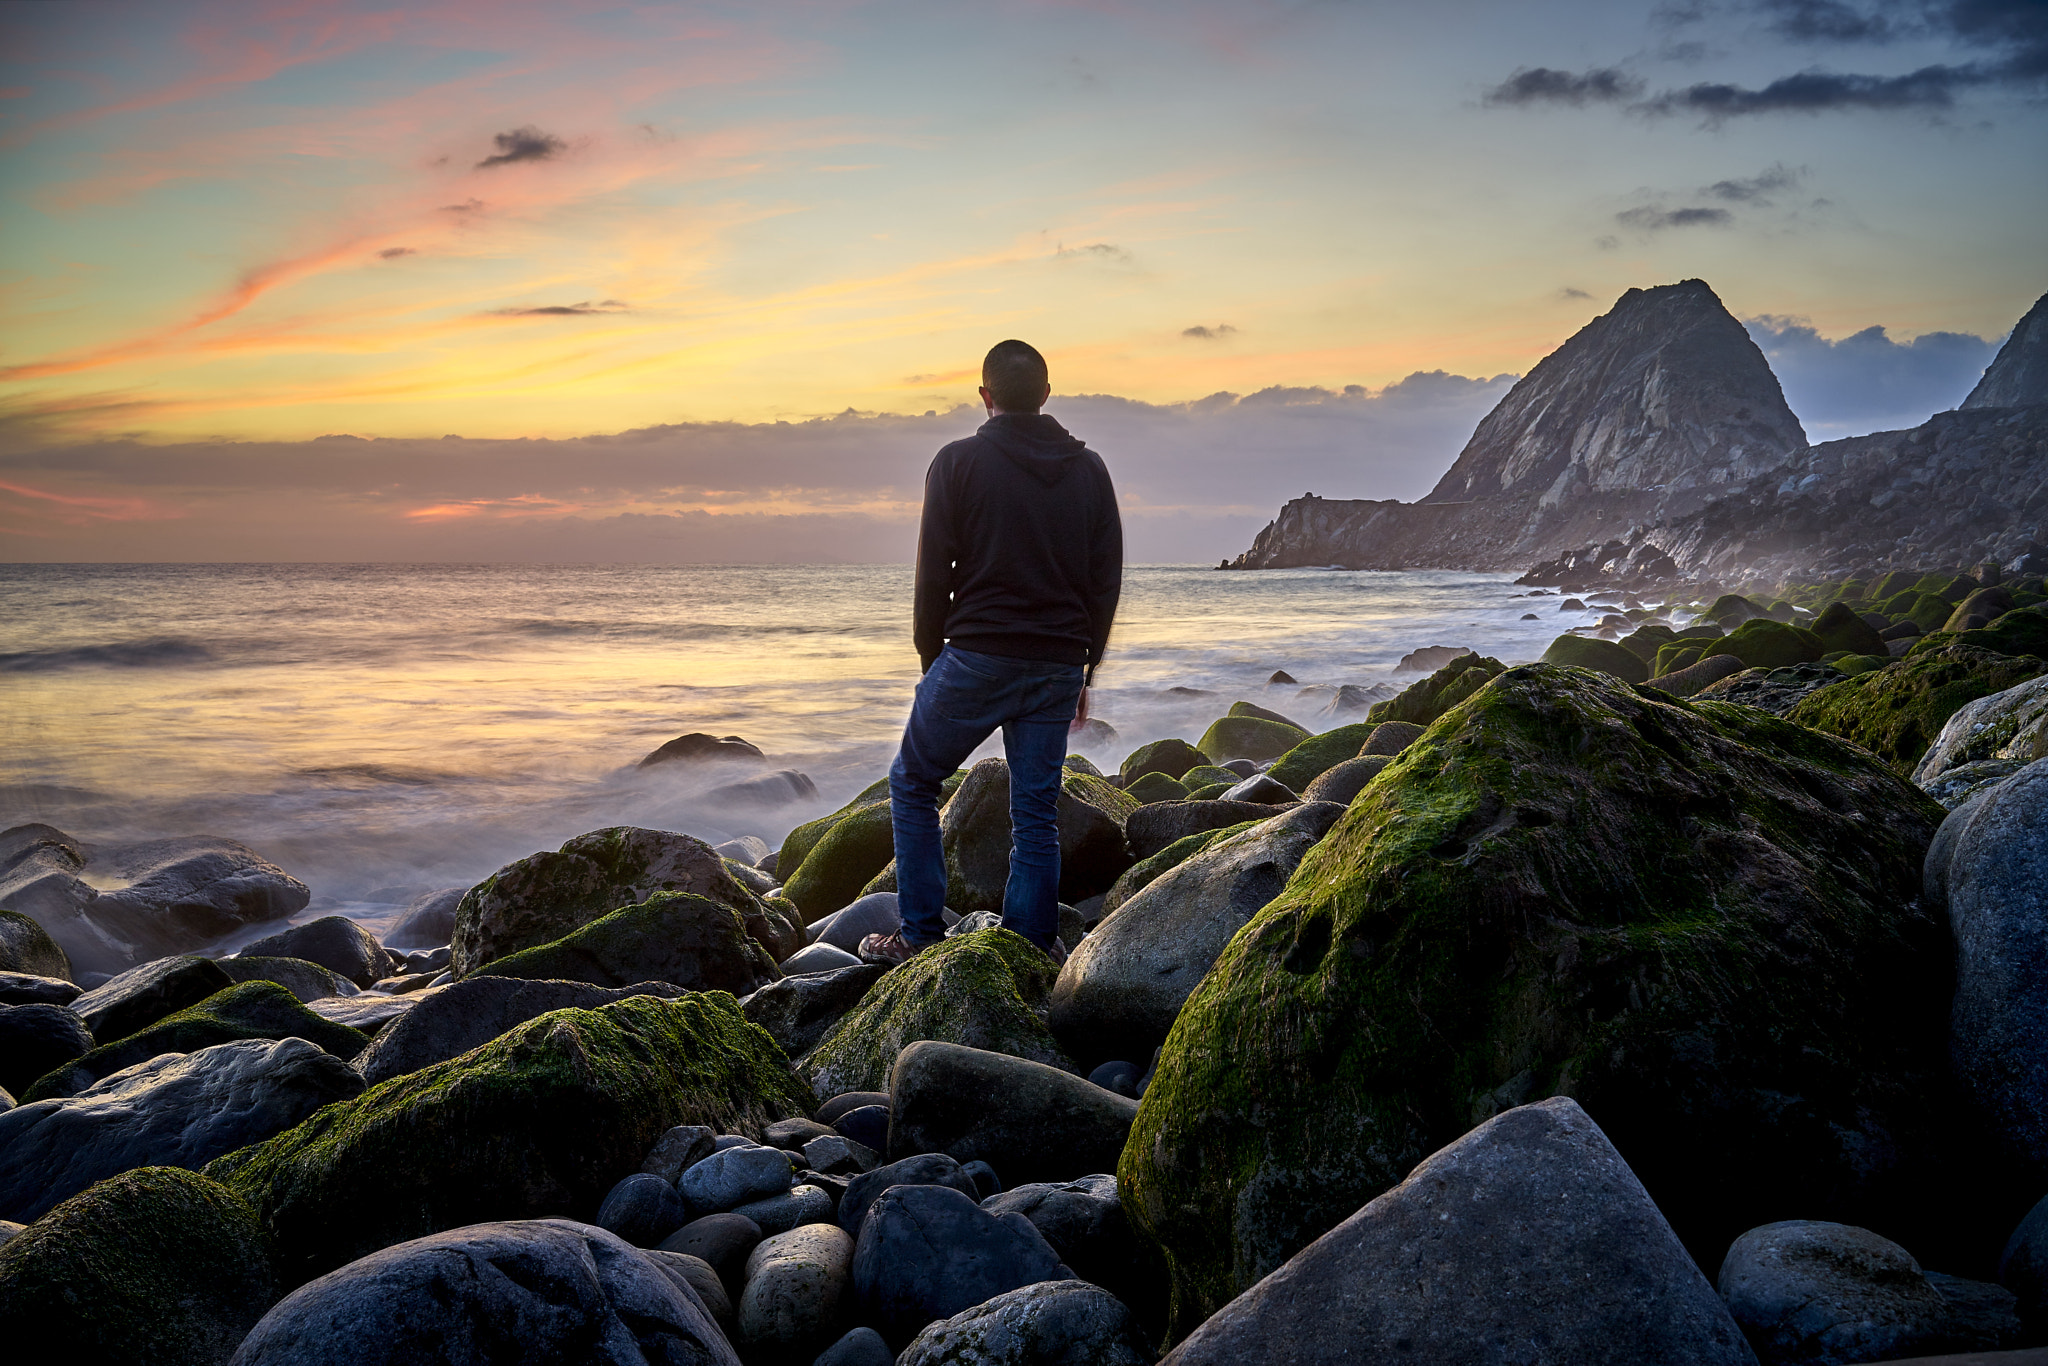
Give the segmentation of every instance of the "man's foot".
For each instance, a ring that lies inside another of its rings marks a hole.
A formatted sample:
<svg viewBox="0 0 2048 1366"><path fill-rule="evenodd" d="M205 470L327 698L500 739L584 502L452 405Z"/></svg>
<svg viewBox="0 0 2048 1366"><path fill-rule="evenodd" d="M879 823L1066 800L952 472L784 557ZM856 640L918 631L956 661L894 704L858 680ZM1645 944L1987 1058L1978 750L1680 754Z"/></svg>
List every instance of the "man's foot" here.
<svg viewBox="0 0 2048 1366"><path fill-rule="evenodd" d="M1062 939L1055 936L1050 945L1046 950L1056 965L1063 967L1069 956L1069 952Z"/></svg>
<svg viewBox="0 0 2048 1366"><path fill-rule="evenodd" d="M922 950L909 944L899 931L886 935L877 933L865 936L859 944L858 957L864 962L894 966L908 961Z"/></svg>

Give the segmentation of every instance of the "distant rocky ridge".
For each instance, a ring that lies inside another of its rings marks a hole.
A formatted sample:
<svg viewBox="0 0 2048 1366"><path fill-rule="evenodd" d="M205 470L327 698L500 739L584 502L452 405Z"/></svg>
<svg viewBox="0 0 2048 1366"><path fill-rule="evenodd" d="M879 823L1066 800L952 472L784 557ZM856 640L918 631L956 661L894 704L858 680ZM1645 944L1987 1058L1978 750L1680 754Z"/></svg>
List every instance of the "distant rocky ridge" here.
<svg viewBox="0 0 2048 1366"><path fill-rule="evenodd" d="M1915 428L1808 446L1764 357L1704 282L1692 280L1628 294L1535 367L1485 419L1438 486L1419 503L1305 497L1290 501L1230 568L1288 567L1526 569L1528 582L1651 585L1689 579L1825 575L1923 565L2025 560L2048 536L2048 299L2035 303L1963 406Z"/></svg>

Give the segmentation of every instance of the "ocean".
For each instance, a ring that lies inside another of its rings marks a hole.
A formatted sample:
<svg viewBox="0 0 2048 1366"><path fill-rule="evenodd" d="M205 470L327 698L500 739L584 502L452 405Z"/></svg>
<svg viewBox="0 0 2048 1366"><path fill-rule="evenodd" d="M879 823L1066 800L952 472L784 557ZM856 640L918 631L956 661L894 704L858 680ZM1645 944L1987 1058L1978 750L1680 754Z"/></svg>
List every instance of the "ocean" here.
<svg viewBox="0 0 2048 1366"><path fill-rule="evenodd" d="M887 771L918 674L910 639L909 565L798 566L154 564L148 565L0 565L0 827L43 821L91 843L199 833L238 839L308 883L315 899L299 919L340 911L379 929L418 891L474 882L508 862L599 826L630 824L690 832L713 842L751 833L775 846L792 826L831 809ZM1558 632L1598 616L1560 612L1556 597L1526 599L1505 574L1300 570L1225 572L1190 565L1128 567L1122 605L1091 710L1117 730L1117 740L1079 748L1107 771L1138 743L1173 735L1193 740L1236 699L1251 700L1318 730L1356 718L1320 716L1326 696L1266 681L1282 669L1304 685L1406 685L1392 670L1403 653L1428 644L1469 647L1510 662L1536 658ZM817 798L780 807L736 809L703 794L750 771L634 765L664 741L690 731L741 736L817 784Z"/></svg>

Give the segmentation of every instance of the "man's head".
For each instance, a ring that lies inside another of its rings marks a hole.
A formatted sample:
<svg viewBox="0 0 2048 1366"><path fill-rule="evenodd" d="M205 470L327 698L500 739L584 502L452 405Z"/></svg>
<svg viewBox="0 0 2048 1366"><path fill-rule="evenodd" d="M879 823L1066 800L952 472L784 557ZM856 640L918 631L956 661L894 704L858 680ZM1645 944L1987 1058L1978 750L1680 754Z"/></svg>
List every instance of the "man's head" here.
<svg viewBox="0 0 2048 1366"><path fill-rule="evenodd" d="M1018 413L1037 413L1051 393L1046 361L1035 348L1020 340L1004 340L991 349L983 362L981 396L989 412Z"/></svg>

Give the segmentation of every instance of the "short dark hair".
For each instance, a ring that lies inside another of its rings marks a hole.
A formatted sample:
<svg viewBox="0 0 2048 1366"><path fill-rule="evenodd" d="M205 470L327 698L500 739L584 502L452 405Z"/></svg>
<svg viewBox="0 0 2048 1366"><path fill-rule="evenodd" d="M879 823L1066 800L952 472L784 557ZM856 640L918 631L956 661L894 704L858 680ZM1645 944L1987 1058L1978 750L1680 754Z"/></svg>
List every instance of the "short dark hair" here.
<svg viewBox="0 0 2048 1366"><path fill-rule="evenodd" d="M1048 368L1043 356L1034 348L1023 341L1012 339L1000 342L987 353L982 368L982 382L995 406L1003 411L1022 413L1039 411L1049 382Z"/></svg>

